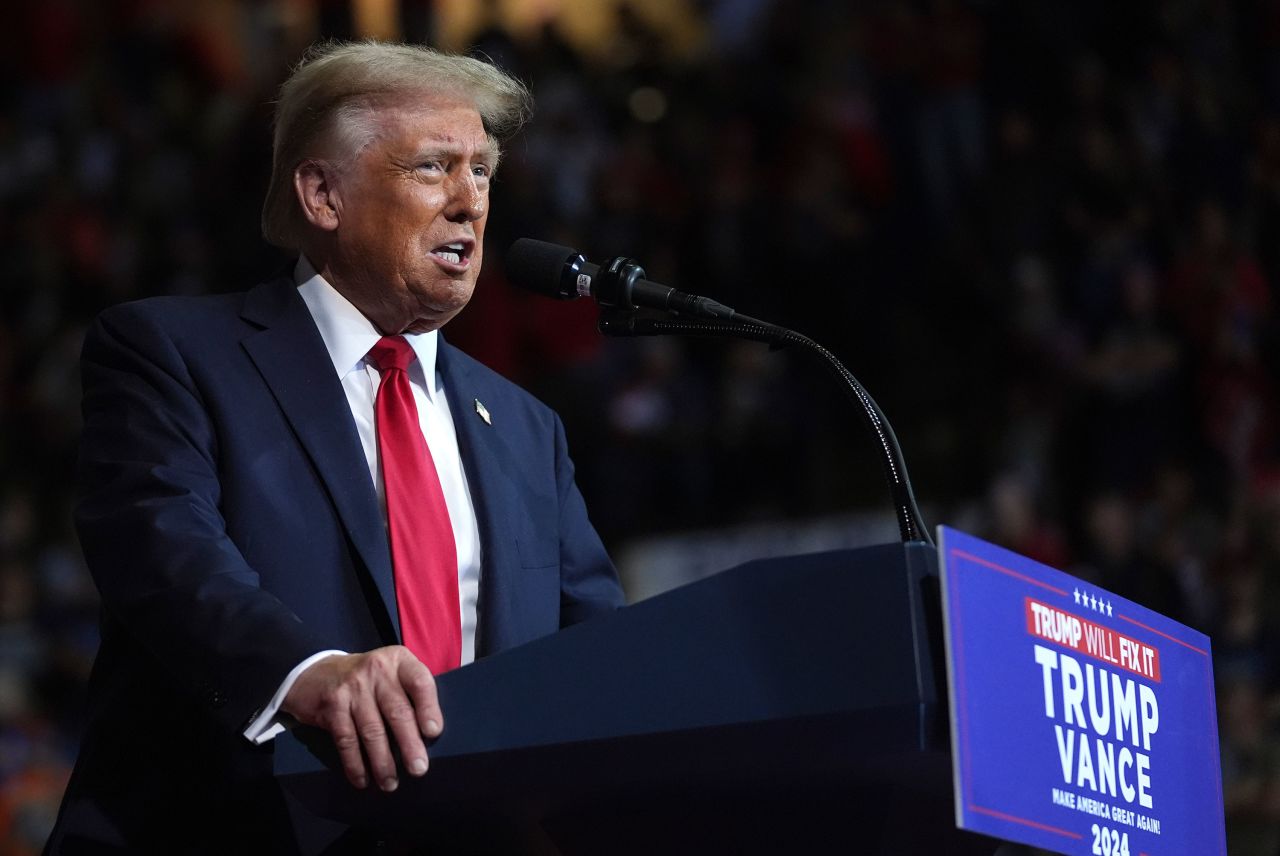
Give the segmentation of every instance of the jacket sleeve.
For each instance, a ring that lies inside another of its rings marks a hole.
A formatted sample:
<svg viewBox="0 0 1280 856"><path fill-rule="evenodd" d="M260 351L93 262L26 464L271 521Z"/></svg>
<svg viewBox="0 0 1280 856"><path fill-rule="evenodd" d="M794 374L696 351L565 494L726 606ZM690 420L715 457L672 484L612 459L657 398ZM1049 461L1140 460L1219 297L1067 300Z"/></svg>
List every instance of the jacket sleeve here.
<svg viewBox="0 0 1280 856"><path fill-rule="evenodd" d="M256 709L267 702L289 670L312 653L328 647L312 636L292 611L259 585L259 577L227 534L221 509L217 431L170 326L160 322L160 313L133 304L107 311L89 330L82 355L84 427L79 466L82 494L76 510L76 525L89 569L102 596L105 632L125 634L147 662L133 667L158 669L178 693L205 707L229 729L242 730Z"/></svg>

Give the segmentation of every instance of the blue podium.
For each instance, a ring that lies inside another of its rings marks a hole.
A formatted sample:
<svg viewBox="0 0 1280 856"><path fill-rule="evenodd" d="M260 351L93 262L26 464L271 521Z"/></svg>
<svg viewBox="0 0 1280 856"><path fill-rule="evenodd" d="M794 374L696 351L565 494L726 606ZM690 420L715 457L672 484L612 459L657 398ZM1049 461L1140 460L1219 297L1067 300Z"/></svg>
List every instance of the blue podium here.
<svg viewBox="0 0 1280 856"><path fill-rule="evenodd" d="M300 729L278 740L276 774L297 811L302 838L312 817L365 826L396 840L421 843L427 852L562 854L949 853L992 854L999 842L954 828L937 552L921 542L752 562L440 676L438 687L448 726L431 751L431 770L421 781L404 777L395 794L353 790L337 769L327 734Z"/></svg>

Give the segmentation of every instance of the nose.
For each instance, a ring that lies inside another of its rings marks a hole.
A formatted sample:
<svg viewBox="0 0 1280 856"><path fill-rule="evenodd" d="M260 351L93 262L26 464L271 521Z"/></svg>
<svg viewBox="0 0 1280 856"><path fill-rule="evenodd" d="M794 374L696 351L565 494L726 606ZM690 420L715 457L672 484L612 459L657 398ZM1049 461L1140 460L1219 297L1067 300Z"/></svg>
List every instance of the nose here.
<svg viewBox="0 0 1280 856"><path fill-rule="evenodd" d="M449 200L445 212L446 218L452 222L459 223L473 222L484 216L487 204L487 193L478 186L474 176L468 173L458 177L452 184L449 194Z"/></svg>

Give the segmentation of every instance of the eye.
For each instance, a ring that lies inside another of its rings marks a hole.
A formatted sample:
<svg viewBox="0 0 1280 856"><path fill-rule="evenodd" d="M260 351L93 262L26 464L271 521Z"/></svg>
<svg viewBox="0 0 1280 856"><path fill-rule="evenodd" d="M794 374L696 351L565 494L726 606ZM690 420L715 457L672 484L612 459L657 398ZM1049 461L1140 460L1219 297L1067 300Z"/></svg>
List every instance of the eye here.
<svg viewBox="0 0 1280 856"><path fill-rule="evenodd" d="M492 170L489 165L481 164L472 167L472 175L478 178L488 178L491 176Z"/></svg>
<svg viewBox="0 0 1280 856"><path fill-rule="evenodd" d="M421 171L432 172L438 172L443 170L442 164L438 161L433 160L431 161L426 161L418 165L417 169Z"/></svg>

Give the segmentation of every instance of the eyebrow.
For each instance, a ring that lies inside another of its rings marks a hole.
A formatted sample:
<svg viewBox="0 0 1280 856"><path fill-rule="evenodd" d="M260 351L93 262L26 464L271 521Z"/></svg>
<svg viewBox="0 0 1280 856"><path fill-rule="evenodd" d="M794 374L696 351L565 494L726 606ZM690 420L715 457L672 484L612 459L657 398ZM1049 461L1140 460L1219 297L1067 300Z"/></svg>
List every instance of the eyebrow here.
<svg viewBox="0 0 1280 856"><path fill-rule="evenodd" d="M464 153L464 147L442 142L427 144L417 150L414 155L415 160L438 159L447 159L461 157ZM475 149L473 159L482 162L496 165L499 155L497 147L491 140Z"/></svg>

